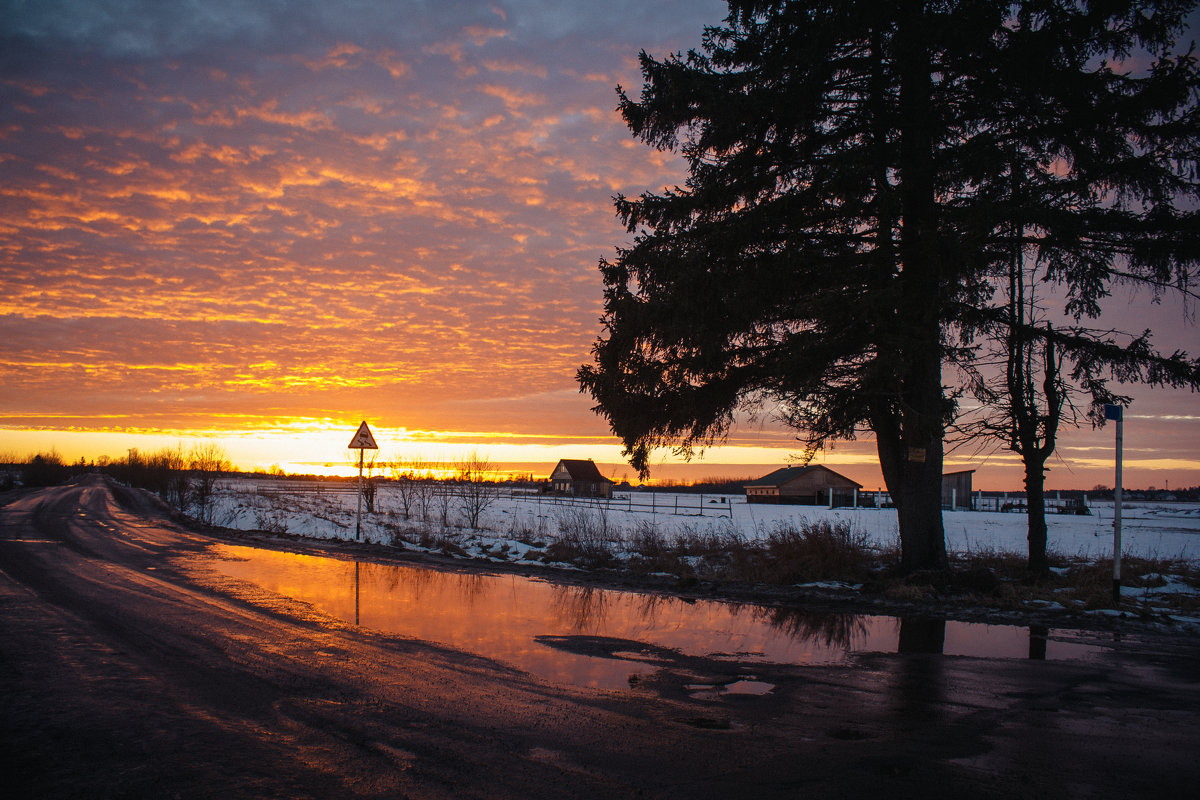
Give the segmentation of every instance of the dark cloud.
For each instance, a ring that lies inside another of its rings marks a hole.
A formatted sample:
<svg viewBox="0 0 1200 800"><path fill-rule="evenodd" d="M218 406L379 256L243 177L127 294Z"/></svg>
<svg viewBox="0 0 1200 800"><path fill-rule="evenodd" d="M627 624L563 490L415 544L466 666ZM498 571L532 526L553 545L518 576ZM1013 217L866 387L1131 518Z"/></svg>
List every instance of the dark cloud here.
<svg viewBox="0 0 1200 800"><path fill-rule="evenodd" d="M332 3L313 0L197 0L193 2L163 2L159 0L4 0L0 5L5 33L12 37L76 49L118 59L161 60L247 47L262 56L285 53L318 45L321 40L344 38L373 41L383 38L393 41L416 42L464 27L494 23L498 19L487 3L440 0L417 2L378 0L341 0Z"/></svg>

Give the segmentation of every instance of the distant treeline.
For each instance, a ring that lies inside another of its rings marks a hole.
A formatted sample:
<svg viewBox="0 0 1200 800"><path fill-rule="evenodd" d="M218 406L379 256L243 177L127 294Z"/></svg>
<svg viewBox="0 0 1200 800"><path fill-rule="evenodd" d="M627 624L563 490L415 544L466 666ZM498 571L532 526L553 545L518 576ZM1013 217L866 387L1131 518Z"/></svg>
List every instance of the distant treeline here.
<svg viewBox="0 0 1200 800"><path fill-rule="evenodd" d="M333 481L350 479L310 474L290 474L276 468L267 471L235 472L221 447L213 442L205 442L186 450L181 446L145 453L132 448L121 458L101 457L93 461L68 462L54 449L21 458L8 454L0 455L0 492L18 486L35 487L59 485L87 472L102 472L123 483L153 492L174 508L184 512L199 499L204 500L211 491L211 482L218 476L297 481ZM641 486L623 480L613 486L618 491L663 491L710 494L741 494L753 477L724 478L711 477L695 481L668 479ZM443 477L419 477L411 463L375 464L376 471L383 466L390 474L390 480L382 475L367 473L370 484L395 482L401 480L459 480L452 470L456 466L422 462L419 469L448 473ZM1170 489L1151 486L1142 489L1124 488L1123 500L1200 501L1200 486ZM514 474L500 477L492 467L489 483L535 487L546 481L529 474ZM1061 490L1065 493L1085 493L1089 499L1113 500L1112 487L1096 486L1087 490Z"/></svg>
<svg viewBox="0 0 1200 800"><path fill-rule="evenodd" d="M744 478L708 478L695 481L684 481L671 479L661 480L656 480L653 484L644 486L631 485L626 482L615 485L617 490L662 490L681 493L721 494L742 494L746 484L755 479L751 477Z"/></svg>
<svg viewBox="0 0 1200 800"><path fill-rule="evenodd" d="M1200 486L1176 489L1157 488L1153 486L1145 489L1137 489L1123 488L1123 500L1162 501L1200 501ZM1113 488L1097 486L1087 492L1088 499L1099 499L1114 500L1114 492Z"/></svg>
<svg viewBox="0 0 1200 800"><path fill-rule="evenodd" d="M17 486L38 487L59 485L68 481L74 476L87 471L88 466L82 458L77 464L68 464L55 449L45 452L40 452L22 459L11 456L4 458L3 473L0 477L0 490L8 490Z"/></svg>

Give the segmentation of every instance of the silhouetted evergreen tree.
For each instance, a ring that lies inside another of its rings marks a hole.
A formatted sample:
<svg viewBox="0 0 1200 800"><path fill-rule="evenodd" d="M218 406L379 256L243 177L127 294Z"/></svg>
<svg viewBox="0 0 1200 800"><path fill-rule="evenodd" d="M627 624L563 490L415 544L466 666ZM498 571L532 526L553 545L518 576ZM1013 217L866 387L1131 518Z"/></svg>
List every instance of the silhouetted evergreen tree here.
<svg viewBox="0 0 1200 800"><path fill-rule="evenodd" d="M956 407L941 378L944 362L972 365L974 337L1004 318L990 303L995 279L1011 260L1013 219L1021 206L998 188L1016 139L1016 151L1039 152L1033 129L1045 127L1068 139L1077 128L1089 179L1120 176L1127 166L1105 172L1107 142L1092 135L1109 109L1102 103L1083 120L1057 116L1047 103L1026 104L1022 94L1035 88L1021 64L1023 39L1008 35L1023 13L1044 16L1054 36L1091 41L1072 50L1055 76L1076 78L1055 93L1095 91L1106 83L1088 78L1095 65L1069 58L1125 47L1099 17L1127 21L1139 41L1177 24L1187 3L1111 3L1104 11L1078 10L1088 24L1071 24L1075 4L975 2L732 2L724 26L705 29L702 50L658 60L641 54L645 85L639 100L620 93L620 110L635 135L654 147L679 150L690 166L685 186L615 202L635 241L601 266L605 284L605 333L578 375L643 475L652 449L667 444L688 453L725 435L738 409L770 403L800 432L811 453L829 440L873 430L885 480L897 508L905 569L945 566L940 501L943 436ZM1095 218L1129 215L1128 209L1108 213L1102 184L1099 203L1082 209L1063 204L1054 220L1065 238L1073 226L1076 249L1064 238L1057 273L1069 288L1073 310L1090 311L1115 275L1097 266L1095 252L1112 240L1085 236ZM1083 374L1095 377L1106 368L1128 376L1130 352L1093 341ZM1190 241L1187 214L1146 209L1174 234L1176 264ZM1167 243L1147 248L1145 263L1161 265ZM1056 338L1066 351L1078 338L1065 331ZM1145 22L1141 11L1161 9L1161 17ZM1177 61L1177 69L1194 74L1194 62ZM1186 161L1195 151L1168 153ZM1122 251L1131 271L1141 267Z"/></svg>

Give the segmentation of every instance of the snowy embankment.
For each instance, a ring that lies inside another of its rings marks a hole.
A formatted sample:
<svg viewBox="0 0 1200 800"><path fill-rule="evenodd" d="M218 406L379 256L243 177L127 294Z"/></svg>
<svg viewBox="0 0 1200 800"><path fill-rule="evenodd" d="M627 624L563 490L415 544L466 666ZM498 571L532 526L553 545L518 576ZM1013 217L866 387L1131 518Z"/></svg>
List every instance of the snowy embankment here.
<svg viewBox="0 0 1200 800"><path fill-rule="evenodd" d="M379 487L375 513L362 514L362 540L391 545L398 535L411 541L422 532L460 547L467 555L519 561L530 549L530 542L550 542L566 530L587 524L618 546L638 532L650 529L667 538L675 534L740 536L752 541L784 525L798 526L806 521L846 522L875 546L886 547L897 543L897 526L895 510L747 504L744 497L642 492L620 493L611 501L559 501L537 496L510 496L507 489L482 512L477 531L465 527L461 500L427 502L425 515L411 501L407 520L396 487L384 484ZM220 525L236 529L284 532L317 538L354 540L356 533L356 495L352 492L316 492L298 482L293 489L260 494L255 480L234 480L220 485L213 520ZM1200 562L1200 504L1136 502L1124 504L1123 515L1123 555ZM1021 513L946 511L943 516L948 550L956 553L1025 552L1027 517ZM1113 503L1095 502L1090 516L1048 515L1049 549L1063 556L1093 559L1111 558L1113 543Z"/></svg>

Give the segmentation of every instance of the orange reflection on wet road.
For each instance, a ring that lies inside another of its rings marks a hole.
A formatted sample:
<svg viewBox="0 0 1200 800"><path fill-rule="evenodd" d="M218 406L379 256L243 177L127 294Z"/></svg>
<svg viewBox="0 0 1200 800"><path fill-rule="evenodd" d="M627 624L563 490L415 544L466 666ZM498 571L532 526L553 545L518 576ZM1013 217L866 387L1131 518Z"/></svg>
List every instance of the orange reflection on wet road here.
<svg viewBox="0 0 1200 800"><path fill-rule="evenodd" d="M752 669L755 663L818 665L846 663L860 652L897 652L902 622L895 617L806 612L802 609L684 599L664 595L560 584L524 577L359 562L218 544L216 565L222 573L311 605L336 618L368 628L439 643L501 661L554 682L602 688L628 687L630 675L648 673L677 659L707 655ZM948 622L934 640L943 654L1023 659L1031 655L1031 632L1025 628ZM1096 645L1051 641L1048 658L1085 658L1099 650ZM1046 658L1045 631L1037 641Z"/></svg>

